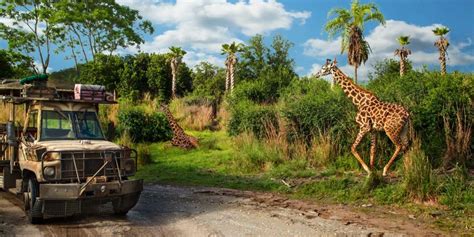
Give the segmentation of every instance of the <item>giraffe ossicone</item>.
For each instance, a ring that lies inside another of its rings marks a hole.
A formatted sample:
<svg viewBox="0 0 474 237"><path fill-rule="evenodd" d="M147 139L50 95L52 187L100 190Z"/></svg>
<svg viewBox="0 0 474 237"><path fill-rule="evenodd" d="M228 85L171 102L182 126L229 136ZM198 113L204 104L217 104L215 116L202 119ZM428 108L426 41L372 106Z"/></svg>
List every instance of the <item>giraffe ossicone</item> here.
<svg viewBox="0 0 474 237"><path fill-rule="evenodd" d="M383 169L383 176L386 176L389 169L392 164L401 151L405 151L408 147L408 133L410 125L410 116L408 110L402 106L397 104L380 101L373 93L357 85L337 67L337 60L332 61L328 58L325 64L315 76L319 77L332 74L336 83L340 86L348 97L357 108L357 114L355 120L359 127L359 132L354 142L351 147L351 152L369 175L374 166L374 162L376 151L377 131L384 131L396 148L392 156ZM370 132L371 138L370 161L370 169L367 165L357 151L357 147L366 134Z"/></svg>

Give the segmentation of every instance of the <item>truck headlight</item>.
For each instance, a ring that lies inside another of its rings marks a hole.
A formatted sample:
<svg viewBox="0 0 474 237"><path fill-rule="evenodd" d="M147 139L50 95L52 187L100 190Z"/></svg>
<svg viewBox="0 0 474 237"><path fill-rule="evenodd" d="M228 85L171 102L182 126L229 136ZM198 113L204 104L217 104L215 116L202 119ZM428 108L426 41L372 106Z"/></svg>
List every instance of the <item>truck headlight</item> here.
<svg viewBox="0 0 474 237"><path fill-rule="evenodd" d="M43 172L45 176L50 177L54 177L55 173L55 168L50 166L46 167L44 167Z"/></svg>
<svg viewBox="0 0 474 237"><path fill-rule="evenodd" d="M135 165L134 160L128 159L130 160L127 160L124 166L125 172L128 173L133 173L135 170Z"/></svg>

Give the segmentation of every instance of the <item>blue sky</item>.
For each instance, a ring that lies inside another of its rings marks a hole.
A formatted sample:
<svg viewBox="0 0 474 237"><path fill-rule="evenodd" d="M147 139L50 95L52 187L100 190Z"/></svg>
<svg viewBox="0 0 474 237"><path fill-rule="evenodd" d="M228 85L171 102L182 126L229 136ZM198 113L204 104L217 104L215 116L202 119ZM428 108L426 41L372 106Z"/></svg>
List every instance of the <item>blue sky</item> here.
<svg viewBox="0 0 474 237"><path fill-rule="evenodd" d="M268 43L275 34L280 34L295 44L291 51L291 55L295 60L297 71L300 75L306 75L319 69L326 59L337 57L343 70L351 76L353 69L346 64L345 55L340 55L340 43L338 37L329 41L323 29L329 10L335 7L349 8L350 0L287 0L283 1L259 0L228 1L224 0L180 0L176 1L132 0L118 0L118 2L138 10L144 18L152 21L156 30L153 35L145 37L146 42L140 49L146 52L167 52L167 48L173 45L183 47L188 53L184 60L192 66L203 60L223 66L224 59L219 52L220 45L234 41L246 42L253 34L263 34ZM411 35L412 40L411 48L413 52L410 58L417 68L426 65L431 68L438 68L438 53L433 45L435 37L430 30L441 24L452 29L448 35L451 45L448 51L448 71L456 70L472 72L474 68L474 46L471 42L474 38L474 0L374 0L385 17L388 24L384 27L374 24L368 24L364 32L372 48L372 54L365 66L360 68L360 79L365 80L374 63L384 58L394 58L393 52L397 45L396 39L400 34ZM50 67L53 71L73 66L73 62L64 60L65 55L60 54L53 57ZM123 49L120 54L136 53L137 49ZM6 48L5 42L0 42L0 47ZM370 2L363 0L362 3Z"/></svg>

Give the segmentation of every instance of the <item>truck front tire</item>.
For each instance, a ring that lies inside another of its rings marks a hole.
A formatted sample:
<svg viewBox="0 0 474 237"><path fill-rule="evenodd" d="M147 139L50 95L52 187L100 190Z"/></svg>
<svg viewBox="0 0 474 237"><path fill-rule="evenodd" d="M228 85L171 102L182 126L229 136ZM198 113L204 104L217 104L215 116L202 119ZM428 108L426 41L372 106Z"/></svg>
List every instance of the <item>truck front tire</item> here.
<svg viewBox="0 0 474 237"><path fill-rule="evenodd" d="M24 194L24 203L25 211L27 214L30 223L35 224L41 223L43 219L42 216L41 208L41 204L37 201L37 197L39 196L39 185L35 178L33 177L29 179L28 178L28 183L26 192Z"/></svg>

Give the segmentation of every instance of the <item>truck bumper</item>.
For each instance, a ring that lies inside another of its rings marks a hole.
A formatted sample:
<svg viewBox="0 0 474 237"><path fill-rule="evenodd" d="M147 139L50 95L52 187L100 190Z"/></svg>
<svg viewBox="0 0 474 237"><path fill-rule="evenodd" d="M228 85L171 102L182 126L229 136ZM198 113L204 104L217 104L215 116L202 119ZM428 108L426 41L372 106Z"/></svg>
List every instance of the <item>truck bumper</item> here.
<svg viewBox="0 0 474 237"><path fill-rule="evenodd" d="M132 207L135 205L143 188L143 180L124 180L121 184L117 181L102 183L89 184L84 191L80 194L81 184L40 184L40 196L37 200L38 203L35 205L40 205L44 218L69 216L82 213L86 207L99 204L104 204L110 202L118 202L122 199L134 200Z"/></svg>

